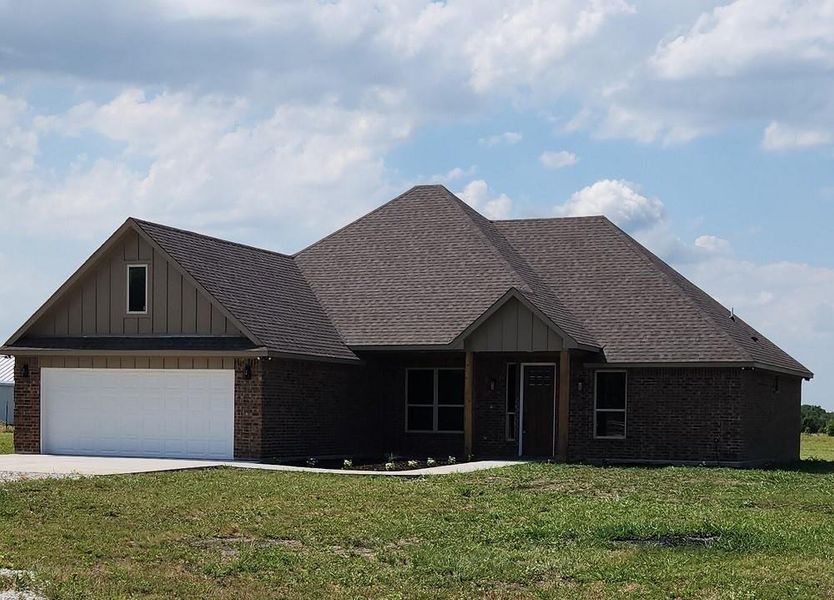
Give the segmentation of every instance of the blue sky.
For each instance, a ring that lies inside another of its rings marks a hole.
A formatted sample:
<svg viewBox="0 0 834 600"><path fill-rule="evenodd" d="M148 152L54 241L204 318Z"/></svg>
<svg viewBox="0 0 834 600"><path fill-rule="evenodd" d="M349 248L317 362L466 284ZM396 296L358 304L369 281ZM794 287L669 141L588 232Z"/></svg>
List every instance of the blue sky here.
<svg viewBox="0 0 834 600"><path fill-rule="evenodd" d="M0 0L0 336L6 338L130 214L292 253L416 183L441 182L491 218L604 213L795 356L818 375L804 390L805 401L834 406L834 0L757 0L669 2L665 0L449 0L445 2L363 0L300 2L161 0L130 4L105 1L49 2Z"/></svg>

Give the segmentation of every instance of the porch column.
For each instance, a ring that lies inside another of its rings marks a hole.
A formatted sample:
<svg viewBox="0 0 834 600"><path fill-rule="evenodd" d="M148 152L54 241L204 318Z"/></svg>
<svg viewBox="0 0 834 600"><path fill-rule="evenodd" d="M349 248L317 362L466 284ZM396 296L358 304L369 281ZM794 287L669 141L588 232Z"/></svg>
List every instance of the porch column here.
<svg viewBox="0 0 834 600"><path fill-rule="evenodd" d="M474 355L472 351L466 351L465 356L464 417L464 448L465 458L472 454L473 442L473 404L474 382Z"/></svg>
<svg viewBox="0 0 834 600"><path fill-rule="evenodd" d="M558 402L558 458L563 461L567 461L568 447L569 419L570 371L570 355L568 350L564 350L560 352L560 368Z"/></svg>

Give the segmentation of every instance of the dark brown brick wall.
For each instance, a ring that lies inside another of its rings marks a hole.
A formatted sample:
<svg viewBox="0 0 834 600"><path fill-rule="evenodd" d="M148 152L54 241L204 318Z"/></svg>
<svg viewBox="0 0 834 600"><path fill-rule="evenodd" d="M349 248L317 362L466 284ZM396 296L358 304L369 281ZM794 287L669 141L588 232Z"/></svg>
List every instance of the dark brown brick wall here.
<svg viewBox="0 0 834 600"><path fill-rule="evenodd" d="M572 358L569 460L630 460L765 463L794 461L799 457L801 379L760 370L725 368L642 368L628 370L627 438L623 440L596 440L593 436L593 369L585 367L583 358ZM463 367L464 353L402 353L366 356L363 366L279 359L251 360L252 377L244 378L244 359L235 362L235 458L242 459L287 457L379 455L387 451L406 456L463 457L463 434L405 433L405 370L409 367ZM505 440L506 363L524 360L558 362L558 355L540 356L478 353L475 357L475 392L473 430L474 454L479 457L516 456L518 442ZM23 453L40 453L40 366L37 358L17 357L15 371L15 451ZM22 377L23 365L29 365L29 377Z"/></svg>
<svg viewBox="0 0 834 600"><path fill-rule="evenodd" d="M262 431L263 415L264 361L255 359L236 359L235 364L234 437L234 458L240 460L259 460L262 455ZM246 372L247 364L251 369L251 374L247 379Z"/></svg>
<svg viewBox="0 0 834 600"><path fill-rule="evenodd" d="M383 450L397 455L422 457L427 456L444 457L450 454L463 459L464 447L463 434L449 433L410 433L405 431L406 369L422 367L464 367L465 357L463 352L443 353L396 353L367 357L372 384L372 393L377 395L382 408ZM473 454L477 457L512 457L517 455L518 448L517 441L506 441L506 375L508 362L554 362L558 365L559 355L554 353L541 353L520 355L508 353L476 353L474 361L473 444Z"/></svg>
<svg viewBox="0 0 834 600"><path fill-rule="evenodd" d="M362 356L367 361L369 372L369 394L380 408L380 447L382 452L405 456L444 458L450 455L462 458L464 451L464 439L462 433L406 433L405 428L405 403L406 369L418 367L464 367L464 354L456 352L412 353L404 353Z"/></svg>
<svg viewBox="0 0 834 600"><path fill-rule="evenodd" d="M366 392L367 367L363 365L330 363L281 359L264 360L263 397L263 457L267 459L295 457L332 456L363 456L380 454L379 408L374 397Z"/></svg>
<svg viewBox="0 0 834 600"><path fill-rule="evenodd" d="M14 388L15 400L15 422L14 441L15 453L40 453L40 365L37 357L16 357L15 364L15 384ZM29 373L28 377L23 377L23 366L28 365Z"/></svg>
<svg viewBox="0 0 834 600"><path fill-rule="evenodd" d="M759 370L745 370L743 374L741 408L743 419L744 446L742 457L745 461L783 463L798 460L801 424L800 408L801 402L801 378Z"/></svg>
<svg viewBox="0 0 834 600"><path fill-rule="evenodd" d="M780 394L771 394L764 382L772 382L774 374L737 368L646 368L628 369L627 436L625 440L593 439L593 372L574 359L572 366L569 460L631 460L745 463L752 462L783 462L798 458L800 386L799 379L783 377Z"/></svg>

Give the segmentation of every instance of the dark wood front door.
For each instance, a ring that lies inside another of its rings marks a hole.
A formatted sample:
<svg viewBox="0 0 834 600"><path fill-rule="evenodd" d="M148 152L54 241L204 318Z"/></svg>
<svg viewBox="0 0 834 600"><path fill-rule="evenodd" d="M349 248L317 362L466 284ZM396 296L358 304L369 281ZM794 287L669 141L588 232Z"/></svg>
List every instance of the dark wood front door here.
<svg viewBox="0 0 834 600"><path fill-rule="evenodd" d="M523 365L523 412L522 435L522 455L532 457L553 456L555 401L555 365Z"/></svg>

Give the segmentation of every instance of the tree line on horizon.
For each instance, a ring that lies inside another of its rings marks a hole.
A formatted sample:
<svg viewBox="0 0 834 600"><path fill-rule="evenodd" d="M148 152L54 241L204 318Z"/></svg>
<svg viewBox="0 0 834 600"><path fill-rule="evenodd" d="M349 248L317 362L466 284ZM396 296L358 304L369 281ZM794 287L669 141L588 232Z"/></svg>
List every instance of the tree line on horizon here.
<svg viewBox="0 0 834 600"><path fill-rule="evenodd" d="M820 406L812 405L801 405L801 428L804 433L825 433L830 436L834 436L834 412L828 412Z"/></svg>

